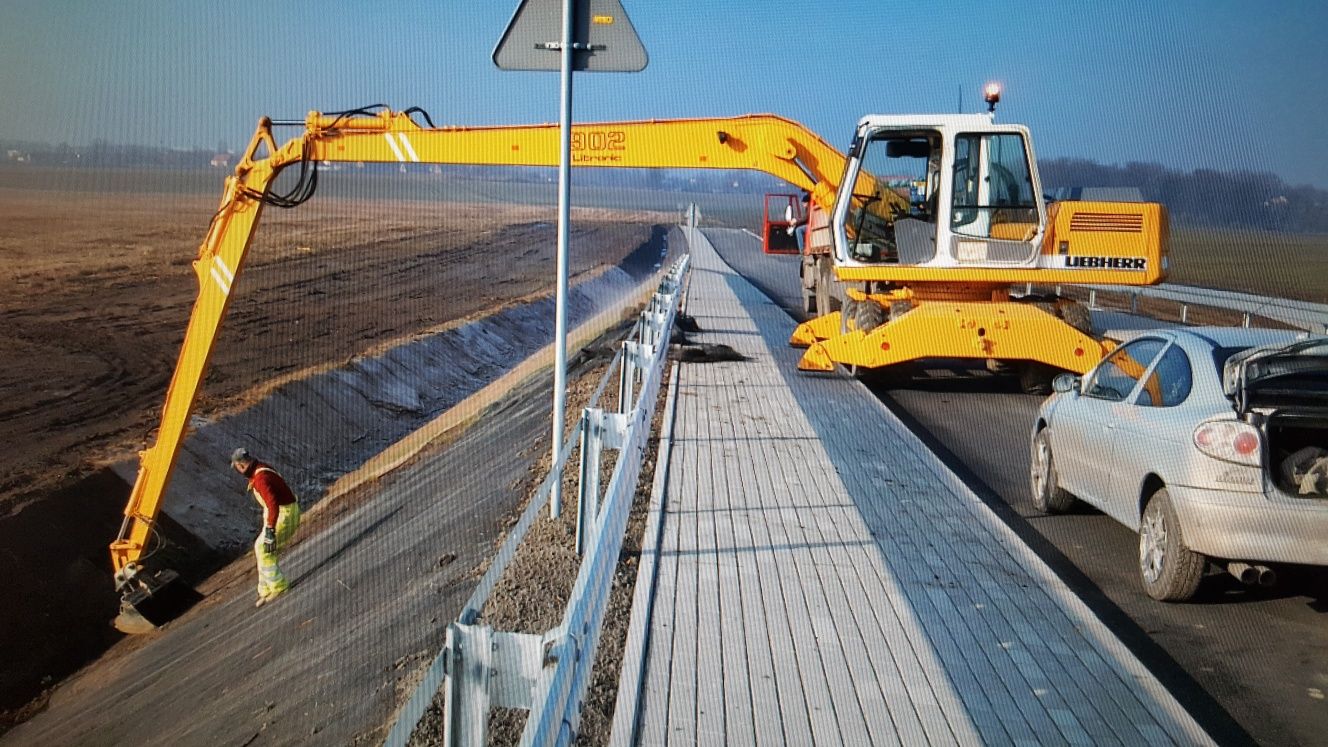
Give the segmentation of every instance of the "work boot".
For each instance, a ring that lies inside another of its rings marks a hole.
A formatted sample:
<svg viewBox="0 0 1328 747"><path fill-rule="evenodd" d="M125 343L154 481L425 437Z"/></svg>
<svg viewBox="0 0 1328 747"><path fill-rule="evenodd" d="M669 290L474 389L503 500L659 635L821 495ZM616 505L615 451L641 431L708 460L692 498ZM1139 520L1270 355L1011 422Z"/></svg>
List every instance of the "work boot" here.
<svg viewBox="0 0 1328 747"><path fill-rule="evenodd" d="M289 588L289 586L284 586L269 590L259 595L254 607L260 607L272 601L279 596L285 593Z"/></svg>

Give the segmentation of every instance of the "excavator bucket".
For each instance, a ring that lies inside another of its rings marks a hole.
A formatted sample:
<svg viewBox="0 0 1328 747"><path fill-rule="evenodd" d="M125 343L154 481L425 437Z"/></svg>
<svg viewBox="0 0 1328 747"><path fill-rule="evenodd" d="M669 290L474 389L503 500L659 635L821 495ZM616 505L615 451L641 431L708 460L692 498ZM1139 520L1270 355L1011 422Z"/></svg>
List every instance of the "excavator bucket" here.
<svg viewBox="0 0 1328 747"><path fill-rule="evenodd" d="M182 581L174 571L164 570L146 577L142 574L135 578L136 588L124 594L121 600L121 609L113 624L121 632L132 635L149 633L177 617L202 599L201 595L187 584Z"/></svg>

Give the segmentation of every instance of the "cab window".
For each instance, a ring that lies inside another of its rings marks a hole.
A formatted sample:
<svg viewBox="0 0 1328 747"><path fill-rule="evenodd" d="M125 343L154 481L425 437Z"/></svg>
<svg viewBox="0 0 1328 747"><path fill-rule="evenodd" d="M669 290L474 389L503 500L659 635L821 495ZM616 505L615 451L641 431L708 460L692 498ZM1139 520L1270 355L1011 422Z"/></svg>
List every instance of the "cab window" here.
<svg viewBox="0 0 1328 747"><path fill-rule="evenodd" d="M1181 404L1187 399L1192 388L1193 376L1189 357L1174 343L1164 353L1148 376L1136 400L1137 405L1149 407L1171 407Z"/></svg>
<svg viewBox="0 0 1328 747"><path fill-rule="evenodd" d="M963 134L956 137L951 220L951 231L968 236L1015 241L1030 241L1039 228L1039 219L1025 142L1020 134Z"/></svg>
<svg viewBox="0 0 1328 747"><path fill-rule="evenodd" d="M1099 366L1091 384L1085 392L1086 396L1116 402L1125 401L1142 377L1154 359L1166 345L1165 341L1154 339L1146 339L1132 342L1113 352Z"/></svg>
<svg viewBox="0 0 1328 747"><path fill-rule="evenodd" d="M934 256L935 217L940 179L941 138L938 132L926 130L912 131L882 130L868 136L859 151L860 169L856 178L844 228L850 256L857 261L914 264L925 262Z"/></svg>

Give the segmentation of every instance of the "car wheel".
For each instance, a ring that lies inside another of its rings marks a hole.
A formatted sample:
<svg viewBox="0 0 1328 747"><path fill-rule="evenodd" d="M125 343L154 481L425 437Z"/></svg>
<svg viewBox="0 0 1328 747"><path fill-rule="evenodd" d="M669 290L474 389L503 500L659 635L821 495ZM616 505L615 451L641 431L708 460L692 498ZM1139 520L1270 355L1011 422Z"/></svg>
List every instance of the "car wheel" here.
<svg viewBox="0 0 1328 747"><path fill-rule="evenodd" d="M1139 567L1144 590L1153 598L1160 601L1185 601L1193 597L1199 586L1206 564L1206 558L1201 554L1193 552L1186 547L1180 525L1166 489L1161 488L1150 498L1141 518L1139 534Z"/></svg>
<svg viewBox="0 0 1328 747"><path fill-rule="evenodd" d="M1049 430L1045 428L1036 434L1033 441L1030 465L1030 481L1034 508L1041 512L1050 514L1063 513L1071 509L1076 501L1074 496L1060 487L1049 438Z"/></svg>

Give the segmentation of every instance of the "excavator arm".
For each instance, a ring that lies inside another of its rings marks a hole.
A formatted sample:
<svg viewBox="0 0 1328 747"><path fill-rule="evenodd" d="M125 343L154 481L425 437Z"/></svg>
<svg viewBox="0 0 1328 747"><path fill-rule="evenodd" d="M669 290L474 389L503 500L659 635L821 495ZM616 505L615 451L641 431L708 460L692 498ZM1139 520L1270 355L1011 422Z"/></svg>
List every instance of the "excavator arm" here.
<svg viewBox="0 0 1328 747"><path fill-rule="evenodd" d="M302 134L280 145L273 136L271 119L262 118L233 175L227 178L223 197L193 264L199 288L153 444L140 454L140 469L125 509L121 531L109 548L118 590L150 595L156 585L140 573L143 559L219 330L243 270L245 258L264 206L295 207L314 193L318 162L365 162L476 165L556 166L559 159L558 125L422 128L405 112L309 113ZM808 191L819 206L831 208L845 164L845 156L799 123L764 113L730 118L643 121L574 125L572 133L573 166L649 168L747 169L766 172ZM286 196L272 193L273 181L284 168L297 166L302 170L296 186ZM863 173L859 192L870 193L876 186L872 176Z"/></svg>

